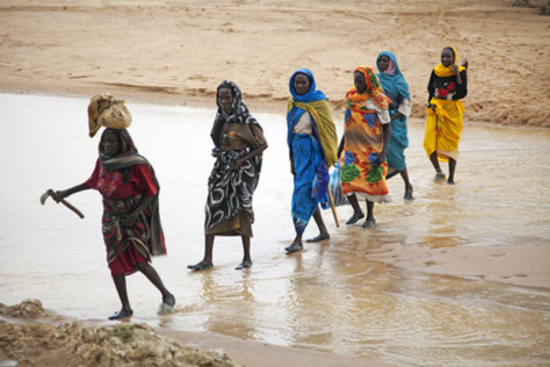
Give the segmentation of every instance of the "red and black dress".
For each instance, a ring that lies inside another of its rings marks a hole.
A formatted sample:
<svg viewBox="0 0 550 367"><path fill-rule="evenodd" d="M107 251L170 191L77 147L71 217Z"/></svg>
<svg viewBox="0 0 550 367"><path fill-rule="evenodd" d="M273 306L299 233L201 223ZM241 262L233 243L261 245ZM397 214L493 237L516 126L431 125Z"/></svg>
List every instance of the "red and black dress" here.
<svg viewBox="0 0 550 367"><path fill-rule="evenodd" d="M137 153L132 140L126 130L107 129L103 134L115 132L122 138L122 154L115 156L106 156L101 153L91 177L85 182L90 188L98 190L102 194L104 211L102 219L102 230L107 252L107 258L112 277L122 273L129 275L136 271L135 264L151 261L152 256L165 255L166 249L159 215L158 204L159 185L152 168L148 161ZM139 214L133 226L128 228L123 225L125 220L140 204L145 197L153 197L151 204Z"/></svg>

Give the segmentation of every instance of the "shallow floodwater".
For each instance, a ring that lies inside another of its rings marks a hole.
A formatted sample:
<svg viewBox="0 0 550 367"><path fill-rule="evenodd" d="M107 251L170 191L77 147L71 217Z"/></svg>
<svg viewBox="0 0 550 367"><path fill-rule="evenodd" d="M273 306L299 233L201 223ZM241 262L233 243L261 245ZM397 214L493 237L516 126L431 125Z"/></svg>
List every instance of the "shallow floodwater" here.
<svg viewBox="0 0 550 367"><path fill-rule="evenodd" d="M140 273L128 278L129 294L135 315L131 320L190 331L207 331L269 343L365 357L410 366L550 366L550 291L511 286L486 281L409 272L366 260L364 253L385 243L420 244L434 247L538 244L550 245L550 131L465 125L455 187L432 183L433 170L422 148L423 123L411 123L407 158L415 199L411 204L402 200L404 186L398 176L388 182L394 202L376 206L377 229L366 230L358 226L336 228L329 210L323 214L333 239L319 244L306 244L306 251L288 257L283 250L295 236L289 213L292 184L286 145L286 125L283 114L254 113L264 128L270 148L265 152L262 175L254 199L256 218L252 245L254 266L245 272L233 270L243 257L239 238L220 237L215 242L214 269L206 272L189 272L185 266L200 261L203 253L203 216L207 178L213 164L209 134L215 110L128 104L134 120L129 130L140 152L153 163L161 184L160 208L168 247L168 258L155 259L154 265L177 298L176 315L160 317L155 314L161 296ZM102 208L99 193L89 190L67 199L87 215L84 220L51 200L41 207L38 197L49 188L62 189L84 182L94 170L99 136L88 138L86 109L89 100L32 96L0 95L0 219L0 302L11 305L28 298L39 298L48 309L85 320L103 320L120 306L106 263L100 224ZM337 209L342 224L351 215L351 207L345 206ZM305 239L317 234L314 223L306 230ZM342 116L335 115L340 136Z"/></svg>

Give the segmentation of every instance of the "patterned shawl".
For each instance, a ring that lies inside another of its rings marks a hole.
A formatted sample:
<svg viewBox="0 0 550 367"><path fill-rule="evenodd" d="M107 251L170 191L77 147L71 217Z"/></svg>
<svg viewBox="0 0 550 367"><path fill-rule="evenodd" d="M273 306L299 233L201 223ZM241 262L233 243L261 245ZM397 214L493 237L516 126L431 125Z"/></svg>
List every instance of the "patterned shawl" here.
<svg viewBox="0 0 550 367"><path fill-rule="evenodd" d="M163 232L159 212L159 201L160 185L157 179L153 168L146 158L139 154L133 142L133 140L126 129L118 130L116 129L106 128L102 134L99 146L99 159L104 168L109 172L116 171L121 171L122 176L129 177L127 170L128 167L141 164L147 165L151 171L153 179L158 191L157 194L149 205L149 209L152 214L150 223L151 231L150 247L149 250L152 256L166 255L166 250L162 241ZM102 147L102 142L105 136L111 133L117 134L122 145L120 153L114 156L108 156L104 154Z"/></svg>
<svg viewBox="0 0 550 367"><path fill-rule="evenodd" d="M243 124L256 124L260 126L256 119L251 115L246 105L242 100L242 94L238 86L233 81L224 81L217 87L216 101L218 108L216 115L216 119L212 130L211 137L216 147L219 148L220 144L220 137L224 123L227 122L233 122ZM224 112L219 103L219 94L221 89L227 89L231 90L233 98L232 108L230 113Z"/></svg>

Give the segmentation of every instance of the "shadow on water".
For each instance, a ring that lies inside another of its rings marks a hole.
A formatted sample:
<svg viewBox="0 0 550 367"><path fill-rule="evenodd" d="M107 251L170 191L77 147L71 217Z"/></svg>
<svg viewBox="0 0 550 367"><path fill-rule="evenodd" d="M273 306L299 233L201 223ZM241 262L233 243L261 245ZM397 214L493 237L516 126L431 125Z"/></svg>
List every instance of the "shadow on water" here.
<svg viewBox="0 0 550 367"><path fill-rule="evenodd" d="M550 365L550 290L530 289L484 281L406 271L382 263L366 260L366 255L384 251L384 245L424 246L435 250L463 246L485 246L515 244L549 245L550 229L550 133L546 131L496 128L470 125L465 127L455 187L432 183L433 171L422 149L423 125L411 123L407 162L416 197L413 202L402 201L403 185L398 176L388 183L394 202L374 207L378 226L372 230L362 229L361 223L336 229L329 210L323 215L333 238L322 243L306 244L304 252L288 255L282 250L294 237L289 213L292 184L285 141L286 127L283 115L254 114L263 125L270 147L265 153L261 180L254 198L256 220L252 245L254 266L245 272L233 270L243 257L239 238L216 238L213 270L190 273L185 267L202 259L203 239L203 212L207 178L212 166L210 132L215 109L193 109L129 104L134 123L129 130L140 150L153 164L162 186L161 209L169 256L153 263L178 300L175 315L159 317L155 313L160 297L147 280L137 274L128 279L129 292L135 315L131 322L142 322L190 331L207 331L263 342L371 358L405 365L488 366ZM101 202L96 192L86 192L69 199L87 215L84 221L52 202L41 208L37 199L47 188L62 189L82 182L91 174L97 155L98 139L87 139L86 100L43 97L0 95L3 122L0 126L0 148L2 172L9 172L11 179L2 181L0 235L1 277L0 292L3 303L14 304L26 298L40 298L47 308L85 320L102 320L120 306L107 269L100 230ZM342 224L352 213L347 206L337 208ZM313 224L306 231L306 238L317 234Z"/></svg>

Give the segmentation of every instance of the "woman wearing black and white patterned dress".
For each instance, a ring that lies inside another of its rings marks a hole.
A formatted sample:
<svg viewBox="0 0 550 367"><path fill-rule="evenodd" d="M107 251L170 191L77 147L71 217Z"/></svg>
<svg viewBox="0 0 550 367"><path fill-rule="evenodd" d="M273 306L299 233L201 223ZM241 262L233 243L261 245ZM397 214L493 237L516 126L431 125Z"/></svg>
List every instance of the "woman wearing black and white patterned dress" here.
<svg viewBox="0 0 550 367"><path fill-rule="evenodd" d="M217 89L217 100L218 109L211 136L215 146L212 153L216 160L208 182L208 195L205 210L205 253L202 261L187 267L194 270L204 270L213 267L212 254L215 236L242 236L244 255L242 262L235 268L239 270L253 266L250 254L250 240L254 218L252 203L253 194L258 184L262 161L262 153L267 147L267 143L260 125L250 113L242 100L242 93L234 82L224 81Z"/></svg>

